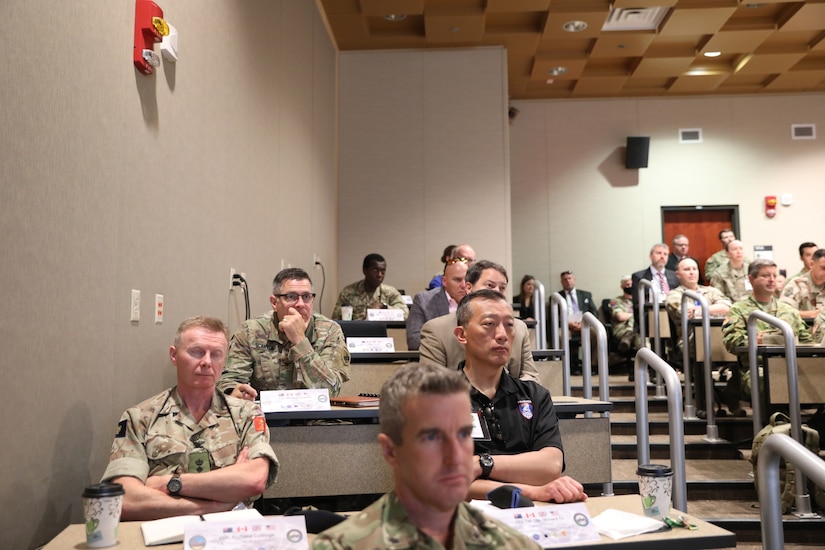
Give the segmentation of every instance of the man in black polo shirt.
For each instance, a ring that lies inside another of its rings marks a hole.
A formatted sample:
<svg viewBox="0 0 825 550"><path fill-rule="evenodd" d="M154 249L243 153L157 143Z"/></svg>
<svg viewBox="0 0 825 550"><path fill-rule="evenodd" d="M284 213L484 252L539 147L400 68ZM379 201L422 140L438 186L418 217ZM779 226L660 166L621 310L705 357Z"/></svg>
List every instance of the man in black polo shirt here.
<svg viewBox="0 0 825 550"><path fill-rule="evenodd" d="M485 437L475 437L474 480L470 489L469 498L485 498L488 492L504 484L514 485L521 488L524 496L537 501L569 502L585 500L586 496L580 483L562 474L564 463L563 449L556 415L549 392L535 382L516 379L506 373L504 367L508 361L513 340L515 320L511 306L503 295L496 291L487 289L474 292L463 298L457 311L458 323L454 334L466 350L466 360L458 365L472 385L470 394L473 410L477 414L480 430Z"/></svg>

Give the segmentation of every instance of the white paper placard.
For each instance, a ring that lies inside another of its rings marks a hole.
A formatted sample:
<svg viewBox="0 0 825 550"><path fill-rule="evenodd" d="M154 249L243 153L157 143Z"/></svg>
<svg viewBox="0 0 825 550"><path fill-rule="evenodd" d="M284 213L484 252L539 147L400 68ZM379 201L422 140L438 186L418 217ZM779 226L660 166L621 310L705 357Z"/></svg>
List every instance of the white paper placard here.
<svg viewBox="0 0 825 550"><path fill-rule="evenodd" d="M408 295L403 294L405 295L401 295L402 301L403 301L405 305L409 306L413 305L413 297Z"/></svg>
<svg viewBox="0 0 825 550"><path fill-rule="evenodd" d="M395 351L394 346L394 339L390 337L348 337L346 340L348 349L350 353L390 353Z"/></svg>
<svg viewBox="0 0 825 550"><path fill-rule="evenodd" d="M386 309L367 309L367 321L404 321L404 311L400 309L388 308Z"/></svg>
<svg viewBox="0 0 825 550"><path fill-rule="evenodd" d="M600 535L590 516L585 504L581 502L510 509L500 509L494 506L487 501L474 501L470 503L482 509L484 513L510 526L536 542L544 548L553 548L557 546L588 541L600 540Z"/></svg>
<svg viewBox="0 0 825 550"><path fill-rule="evenodd" d="M326 387L319 389L270 390L263 390L259 393L261 408L264 413L273 412L309 411L320 410L330 410L329 391Z"/></svg>
<svg viewBox="0 0 825 550"><path fill-rule="evenodd" d="M307 550L309 546L304 516L271 516L256 520L207 522L194 522L186 525L184 536L184 550L246 550L252 548L263 548L275 550Z"/></svg>

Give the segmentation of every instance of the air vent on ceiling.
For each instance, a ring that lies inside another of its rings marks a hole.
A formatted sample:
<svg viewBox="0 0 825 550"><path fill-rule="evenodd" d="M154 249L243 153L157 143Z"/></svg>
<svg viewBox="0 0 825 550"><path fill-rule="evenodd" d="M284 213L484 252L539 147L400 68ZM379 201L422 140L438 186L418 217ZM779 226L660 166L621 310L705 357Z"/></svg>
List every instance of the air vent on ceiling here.
<svg viewBox="0 0 825 550"><path fill-rule="evenodd" d="M652 30L656 30L664 18L668 11L669 7L650 7L646 8L612 8L601 30L605 31Z"/></svg>
<svg viewBox="0 0 825 550"><path fill-rule="evenodd" d="M679 129L679 144L691 144L702 143L703 140L702 135L702 128L690 128L686 129Z"/></svg>
<svg viewBox="0 0 825 550"><path fill-rule="evenodd" d="M792 132L792 140L811 140L816 139L816 124L792 124L791 128Z"/></svg>

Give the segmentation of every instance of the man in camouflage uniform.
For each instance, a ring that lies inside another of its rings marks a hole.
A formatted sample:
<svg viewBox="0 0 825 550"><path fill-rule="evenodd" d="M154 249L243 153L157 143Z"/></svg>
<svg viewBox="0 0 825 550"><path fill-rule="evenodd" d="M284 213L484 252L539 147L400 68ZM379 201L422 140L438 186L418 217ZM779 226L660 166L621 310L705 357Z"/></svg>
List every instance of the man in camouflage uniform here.
<svg viewBox="0 0 825 550"><path fill-rule="evenodd" d="M278 273L273 282L273 294L269 297L274 311L247 321L238 329L231 344L225 370L218 384L220 390L235 397L254 400L259 390L270 390L312 388L328 388L331 395L338 395L343 382L348 381L350 357L342 330L337 323L312 311L314 295L309 275L301 268L288 268Z"/></svg>
<svg viewBox="0 0 825 550"><path fill-rule="evenodd" d="M713 275L719 267L728 262L727 251L727 244L736 238L732 230L728 228L723 228L718 235L719 240L722 245L722 249L710 256L706 262L704 272L706 280L710 282Z"/></svg>
<svg viewBox="0 0 825 550"><path fill-rule="evenodd" d="M704 297L708 303L708 313L712 316L723 316L727 314L732 304L730 300L717 289L713 287L698 284L699 271L697 262L691 258L684 258L677 265L676 273L681 284L667 295L665 302L665 306L674 327L677 338L677 349L681 351L684 344L682 332L682 300L685 291L689 290ZM700 365L693 369L695 380L697 415L701 418L705 418L704 368ZM701 318L702 312L700 303L691 301L688 305L685 312L688 318ZM694 346L690 345L690 357L695 358ZM694 336L691 332L691 342Z"/></svg>
<svg viewBox="0 0 825 550"><path fill-rule="evenodd" d="M616 297L609 302L609 307L611 314L611 328L613 336L617 339L619 352L625 352L639 349L641 347L639 334L634 332L633 305L633 299L631 294L632 288L632 279L631 275L626 275L621 278L620 284L623 291L622 295Z"/></svg>
<svg viewBox="0 0 825 550"><path fill-rule="evenodd" d="M791 275L788 280L792 279L796 277L805 275L810 272L813 260L813 256L819 246L812 242L805 242L799 245L799 255L803 265L801 270L795 274Z"/></svg>
<svg viewBox="0 0 825 550"><path fill-rule="evenodd" d="M718 267L710 280L712 286L716 288L733 302L745 299L749 294L751 290L751 285L748 279L748 268L750 261L745 257L743 244L738 240L732 240L727 245L727 250L728 262Z"/></svg>
<svg viewBox="0 0 825 550"><path fill-rule="evenodd" d="M431 364L409 364L399 368L385 383L381 391L380 410L381 432L378 437L384 458L394 471L394 489L361 512L318 535L313 542L313 550L381 548L443 549L447 548L539 549L538 544L507 526L486 516L465 502L470 485L475 477L469 384L458 371Z"/></svg>
<svg viewBox="0 0 825 550"><path fill-rule="evenodd" d="M405 320L409 313L408 308L397 289L389 285L383 284L387 267L385 258L378 254L369 254L363 259L362 270L365 278L347 286L340 292L332 313L332 319L342 319L341 312L341 306L349 306L353 307L352 320L367 320L367 309L399 309L403 311Z"/></svg>
<svg viewBox="0 0 825 550"><path fill-rule="evenodd" d="M230 510L241 501L249 504L274 482L280 466L269 442L269 433L263 413L252 403L224 395L215 389L227 354L226 328L220 320L207 317L193 317L181 323L170 351L171 362L176 366L178 384L126 411L119 422L110 456L110 461L101 481L121 483L125 491L122 514L124 520L145 520L178 515L207 513Z"/></svg>
<svg viewBox="0 0 825 550"><path fill-rule="evenodd" d="M795 277L787 282L780 301L798 310L803 319L814 319L825 306L825 249L819 249L814 252L810 271L806 274Z"/></svg>
<svg viewBox="0 0 825 550"><path fill-rule="evenodd" d="M748 345L747 336L747 323L749 315L757 309L784 321L790 325L800 343L808 344L812 343L812 336L805 323L795 309L776 299L774 292L776 281L776 264L771 260L760 259L750 263L748 277L753 289L752 295L743 300L733 304L722 327L723 342L729 353L736 353L736 348ZM725 403L734 415L744 416L745 412L740 406L740 398L742 391L742 370L748 363L748 353L740 353L739 358L739 368L734 369L725 391ZM782 333L775 327L759 320L757 324L757 337L759 345L779 345L783 343Z"/></svg>

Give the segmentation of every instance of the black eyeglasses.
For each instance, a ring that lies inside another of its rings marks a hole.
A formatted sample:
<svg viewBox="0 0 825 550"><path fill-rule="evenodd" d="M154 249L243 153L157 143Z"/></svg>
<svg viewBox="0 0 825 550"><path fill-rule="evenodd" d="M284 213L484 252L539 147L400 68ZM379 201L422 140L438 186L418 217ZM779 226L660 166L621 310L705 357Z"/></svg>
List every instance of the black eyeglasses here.
<svg viewBox="0 0 825 550"><path fill-rule="evenodd" d="M483 415L487 423L491 438L504 443L504 438L500 423L498 419L493 412L494 407L492 405L488 405L482 408Z"/></svg>
<svg viewBox="0 0 825 550"><path fill-rule="evenodd" d="M289 304L293 304L297 303L300 298L305 303L311 303L314 299L316 295L315 293L303 293L301 294L289 292L291 293L279 294L275 294L276 297L283 299L285 303Z"/></svg>

